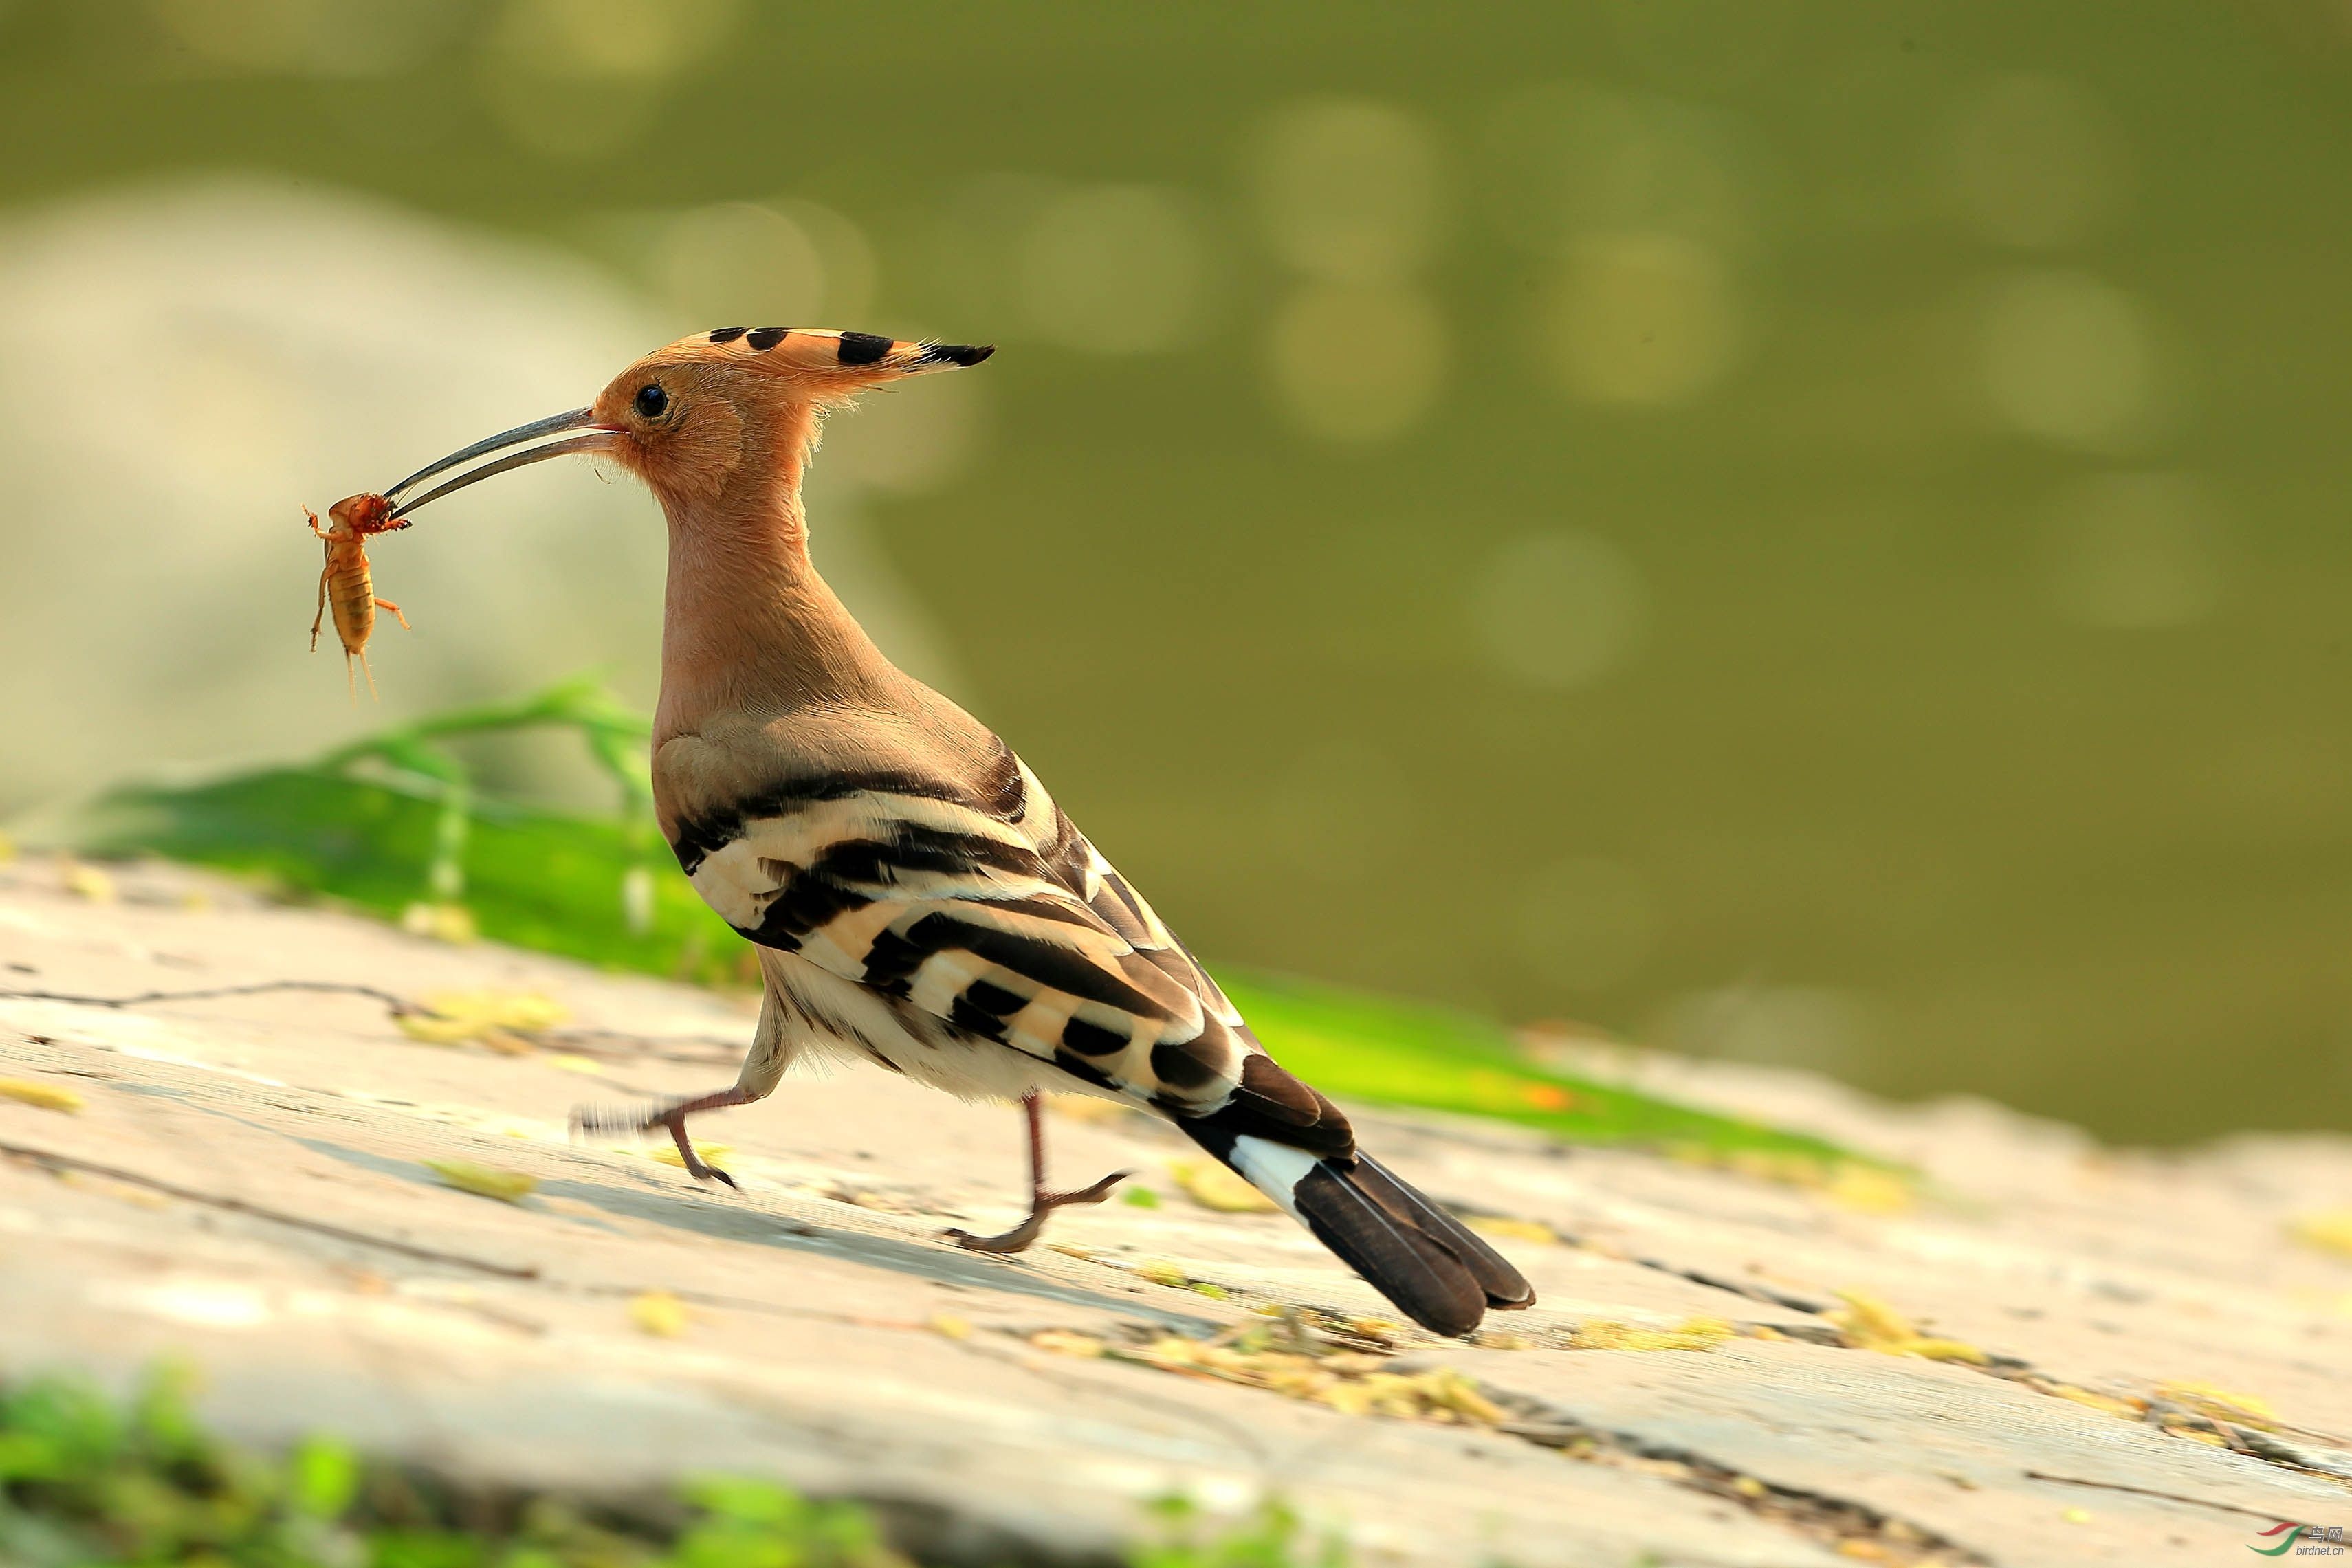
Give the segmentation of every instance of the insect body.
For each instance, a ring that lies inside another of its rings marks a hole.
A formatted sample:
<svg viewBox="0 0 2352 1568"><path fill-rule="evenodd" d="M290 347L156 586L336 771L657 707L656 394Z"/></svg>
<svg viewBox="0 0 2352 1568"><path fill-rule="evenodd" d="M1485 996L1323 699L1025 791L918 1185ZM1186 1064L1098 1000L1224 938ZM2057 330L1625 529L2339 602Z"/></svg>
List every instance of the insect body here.
<svg viewBox="0 0 2352 1568"><path fill-rule="evenodd" d="M391 612L404 630L410 628L397 604L375 597L364 542L367 536L408 528L408 519L393 519L391 504L383 495L364 493L341 499L330 508L332 528L322 529L316 515L305 509L312 532L324 542L324 565L320 580L318 611L311 631L311 649L315 653L321 626L331 604L337 632L346 654L347 683L351 682L351 663L356 657L361 672L367 674L373 697L376 691L365 659L365 647L373 632L377 608Z"/></svg>

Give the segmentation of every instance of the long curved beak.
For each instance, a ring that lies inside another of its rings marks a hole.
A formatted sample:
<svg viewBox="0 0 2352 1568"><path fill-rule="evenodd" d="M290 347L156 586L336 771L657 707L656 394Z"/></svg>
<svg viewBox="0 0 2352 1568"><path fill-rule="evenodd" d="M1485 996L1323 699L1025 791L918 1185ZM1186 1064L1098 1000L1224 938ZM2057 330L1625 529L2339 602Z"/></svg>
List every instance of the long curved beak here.
<svg viewBox="0 0 2352 1568"><path fill-rule="evenodd" d="M479 441L413 474L383 493L393 503L392 517L404 517L430 502L478 482L530 464L576 453L607 450L626 433L611 426L595 424L589 408L582 408L522 425ZM425 481L481 457L522 447L459 475L409 500L401 500L402 495ZM584 430L584 434L534 445L548 437Z"/></svg>

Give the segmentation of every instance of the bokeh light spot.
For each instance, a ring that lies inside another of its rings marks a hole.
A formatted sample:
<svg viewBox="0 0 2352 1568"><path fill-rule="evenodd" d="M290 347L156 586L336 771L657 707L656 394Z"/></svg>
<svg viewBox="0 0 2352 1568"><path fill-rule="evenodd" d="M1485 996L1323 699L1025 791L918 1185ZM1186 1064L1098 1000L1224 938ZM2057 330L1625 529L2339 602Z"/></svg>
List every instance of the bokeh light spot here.
<svg viewBox="0 0 2352 1568"><path fill-rule="evenodd" d="M1489 667L1511 679L1543 688L1568 689L1590 684L1619 665L1638 651L1648 626L1647 596L1636 568L1614 544L1587 532L1562 530L1527 535L1503 545L1484 565L1472 584L1468 605L1475 643Z"/></svg>
<svg viewBox="0 0 2352 1568"><path fill-rule="evenodd" d="M1391 286L1311 284L1297 292L1279 312L1267 337L1268 367L1279 405L1297 425L1313 435L1339 443L1366 443L1398 435L1420 420L1433 404L1447 367L1449 340L1436 306L1420 290Z"/></svg>
<svg viewBox="0 0 2352 1568"><path fill-rule="evenodd" d="M537 74L572 80L670 78L695 64L722 42L738 20L738 0L667 0L657 6L635 0L509 0L496 31L506 47L529 59Z"/></svg>
<svg viewBox="0 0 2352 1568"><path fill-rule="evenodd" d="M1999 283L1987 298L1980 323L1979 370L1987 402L1997 419L2014 430L2059 444L2092 450L2112 450L2129 445L2147 432L2156 410L2158 369L2155 346L2141 310L2125 291L2084 273L2049 271L2022 274Z"/></svg>
<svg viewBox="0 0 2352 1568"><path fill-rule="evenodd" d="M1573 394L1596 403L1659 406L1688 402L1719 382L1736 362L1739 341L1739 312L1728 270L1715 251L1690 241L1664 234L1629 234L1589 238L1559 274L1553 296L1546 345L1550 369Z"/></svg>
<svg viewBox="0 0 2352 1568"><path fill-rule="evenodd" d="M1293 105L1276 118L1256 150L1255 171L1261 219L1275 252L1295 268L1327 281L1368 284L1402 281L1424 265L1438 240L1442 213L1439 161L1433 140L1422 121L1399 108L1366 100L1326 99Z"/></svg>

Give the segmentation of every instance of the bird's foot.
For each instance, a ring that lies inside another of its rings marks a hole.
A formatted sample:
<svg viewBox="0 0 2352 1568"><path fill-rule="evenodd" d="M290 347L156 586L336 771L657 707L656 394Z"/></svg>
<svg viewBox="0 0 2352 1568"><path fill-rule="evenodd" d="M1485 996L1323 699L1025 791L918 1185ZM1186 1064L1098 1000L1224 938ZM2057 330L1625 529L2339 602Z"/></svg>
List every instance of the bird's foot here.
<svg viewBox="0 0 2352 1568"><path fill-rule="evenodd" d="M704 1096L646 1113L583 1106L573 1111L570 1121L575 1134L607 1136L622 1133L642 1134L660 1128L669 1132L687 1174L700 1184L716 1180L739 1192L740 1186L730 1174L705 1162L695 1149L685 1126L686 1116L693 1111L710 1108L714 1096Z"/></svg>
<svg viewBox="0 0 2352 1568"><path fill-rule="evenodd" d="M728 1172L708 1164L699 1157L684 1128L684 1117L680 1115L657 1124L668 1127L687 1174L699 1183L719 1182L740 1193L740 1186Z"/></svg>
<svg viewBox="0 0 2352 1568"><path fill-rule="evenodd" d="M1060 1193L1039 1192L1034 1196L1032 1208L1023 1223L1013 1229L994 1236L976 1236L956 1228L944 1232L945 1237L968 1250L1003 1255L1016 1254L1029 1248L1040 1236L1047 1216L1057 1207L1079 1204L1096 1204L1105 1201L1115 1187L1131 1173L1123 1170L1115 1172L1085 1189Z"/></svg>

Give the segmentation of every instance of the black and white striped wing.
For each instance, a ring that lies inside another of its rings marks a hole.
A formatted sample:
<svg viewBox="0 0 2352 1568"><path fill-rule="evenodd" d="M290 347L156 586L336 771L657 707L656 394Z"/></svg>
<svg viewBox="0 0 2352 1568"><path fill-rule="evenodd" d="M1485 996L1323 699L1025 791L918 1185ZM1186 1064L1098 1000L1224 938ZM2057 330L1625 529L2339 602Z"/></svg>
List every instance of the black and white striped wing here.
<svg viewBox="0 0 2352 1568"><path fill-rule="evenodd" d="M1261 1053L1237 1011L1142 899L1068 821L1028 769L1007 753L1003 788L966 791L932 781L894 777L824 779L772 791L723 821L680 826L675 848L697 891L742 935L1086 1079L1192 1115L1217 1108L1243 1083L1247 1057Z"/></svg>

